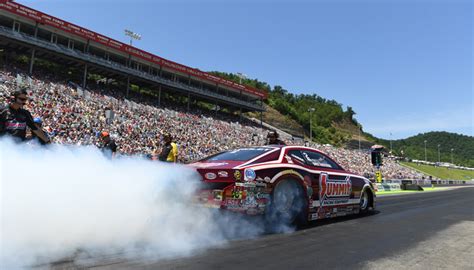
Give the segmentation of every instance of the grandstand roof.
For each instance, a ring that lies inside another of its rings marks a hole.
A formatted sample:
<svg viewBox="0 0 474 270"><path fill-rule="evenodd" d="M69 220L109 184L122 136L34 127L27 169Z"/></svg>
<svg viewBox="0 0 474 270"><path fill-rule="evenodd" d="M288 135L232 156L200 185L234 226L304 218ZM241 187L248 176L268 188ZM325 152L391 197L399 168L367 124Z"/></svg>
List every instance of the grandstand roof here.
<svg viewBox="0 0 474 270"><path fill-rule="evenodd" d="M267 98L268 94L267 92L224 79L198 69L189 67L169 60L126 44L95 32L68 22L20 4L7 0L0 0L0 8L6 11L17 15L49 26L60 30L78 37L93 41L104 46L110 50L129 54L146 62L156 64L178 72L186 74L206 81L225 86L237 91L241 91L247 94L260 98Z"/></svg>

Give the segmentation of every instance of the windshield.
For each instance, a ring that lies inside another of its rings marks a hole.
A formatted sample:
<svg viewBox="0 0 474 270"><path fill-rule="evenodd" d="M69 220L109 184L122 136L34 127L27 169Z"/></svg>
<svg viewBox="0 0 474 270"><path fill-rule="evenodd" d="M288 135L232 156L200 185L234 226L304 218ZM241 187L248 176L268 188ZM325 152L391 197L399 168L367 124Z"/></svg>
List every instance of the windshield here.
<svg viewBox="0 0 474 270"><path fill-rule="evenodd" d="M205 161L214 161L225 160L242 161L246 161L254 158L270 151L274 149L275 148L264 147L261 147L257 148L246 148L236 149L231 151L223 152L217 154L204 159L202 160Z"/></svg>

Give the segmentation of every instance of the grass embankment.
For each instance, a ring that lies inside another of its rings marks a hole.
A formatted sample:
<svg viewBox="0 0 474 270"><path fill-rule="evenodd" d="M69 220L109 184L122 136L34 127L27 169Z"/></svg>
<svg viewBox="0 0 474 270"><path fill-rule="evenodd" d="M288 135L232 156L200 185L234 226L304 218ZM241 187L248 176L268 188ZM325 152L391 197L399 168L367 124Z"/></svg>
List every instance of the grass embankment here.
<svg viewBox="0 0 474 270"><path fill-rule="evenodd" d="M440 179L453 180L469 180L474 179L474 171L447 168L445 167L437 167L429 165L418 164L409 162L401 162L402 165L409 167L424 173Z"/></svg>

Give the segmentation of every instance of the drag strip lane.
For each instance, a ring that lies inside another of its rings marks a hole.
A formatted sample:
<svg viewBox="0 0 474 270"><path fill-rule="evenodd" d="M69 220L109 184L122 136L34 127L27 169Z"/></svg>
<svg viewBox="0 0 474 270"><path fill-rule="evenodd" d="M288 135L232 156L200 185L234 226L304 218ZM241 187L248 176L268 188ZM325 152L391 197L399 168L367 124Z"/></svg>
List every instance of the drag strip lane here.
<svg viewBox="0 0 474 270"><path fill-rule="evenodd" d="M293 233L268 235L261 236L255 239L235 240L223 246L206 250L190 257L153 261L132 260L111 266L102 266L95 269L299 269L398 269L402 268L413 269L444 268L451 269L466 269L473 264L474 236L474 188L469 187L445 191L395 196L381 197L377 199L378 205L377 213L362 217L349 217L315 222L308 226Z"/></svg>

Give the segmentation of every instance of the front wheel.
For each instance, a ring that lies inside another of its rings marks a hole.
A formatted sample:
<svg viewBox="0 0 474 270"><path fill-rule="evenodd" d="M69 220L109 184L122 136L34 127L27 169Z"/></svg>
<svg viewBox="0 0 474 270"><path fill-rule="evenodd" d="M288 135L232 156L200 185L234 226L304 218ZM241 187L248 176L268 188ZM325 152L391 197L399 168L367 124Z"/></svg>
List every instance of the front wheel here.
<svg viewBox="0 0 474 270"><path fill-rule="evenodd" d="M365 189L362 194L360 201L359 208L359 213L362 214L366 214L369 212L371 201L372 198L370 193Z"/></svg>

